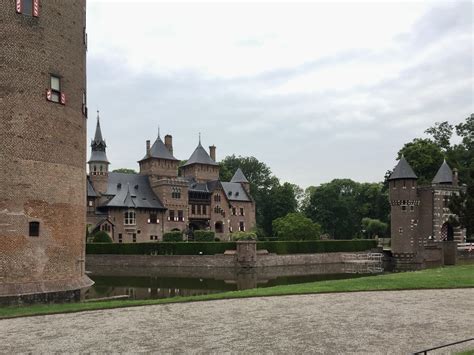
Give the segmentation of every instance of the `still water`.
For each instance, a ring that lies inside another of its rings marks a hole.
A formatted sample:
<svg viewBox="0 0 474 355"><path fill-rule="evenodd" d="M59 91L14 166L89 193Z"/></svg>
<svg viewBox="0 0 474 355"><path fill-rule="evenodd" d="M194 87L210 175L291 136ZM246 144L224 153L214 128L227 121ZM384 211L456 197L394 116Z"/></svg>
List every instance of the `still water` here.
<svg viewBox="0 0 474 355"><path fill-rule="evenodd" d="M243 270L216 268L140 268L128 267L108 269L102 268L95 270L89 270L89 276L95 283L85 294L85 299L91 299L113 297L126 295L131 299L151 299L209 294L222 292L264 287L330 280L345 279L379 274L383 271L379 268L360 267L356 269L343 264L322 265L299 267L276 267L259 269Z"/></svg>

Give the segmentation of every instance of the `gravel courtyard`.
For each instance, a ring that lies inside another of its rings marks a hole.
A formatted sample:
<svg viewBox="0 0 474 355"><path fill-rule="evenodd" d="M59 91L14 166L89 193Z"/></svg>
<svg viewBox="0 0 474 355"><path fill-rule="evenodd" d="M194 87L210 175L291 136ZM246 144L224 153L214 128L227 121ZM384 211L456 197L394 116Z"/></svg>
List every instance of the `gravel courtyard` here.
<svg viewBox="0 0 474 355"><path fill-rule="evenodd" d="M0 320L0 352L7 354L17 353L60 352L108 352L213 353L232 352L259 353L386 353L408 353L455 341L474 337L474 289L346 293L255 298L152 306ZM474 341L456 348L461 349L474 348Z"/></svg>

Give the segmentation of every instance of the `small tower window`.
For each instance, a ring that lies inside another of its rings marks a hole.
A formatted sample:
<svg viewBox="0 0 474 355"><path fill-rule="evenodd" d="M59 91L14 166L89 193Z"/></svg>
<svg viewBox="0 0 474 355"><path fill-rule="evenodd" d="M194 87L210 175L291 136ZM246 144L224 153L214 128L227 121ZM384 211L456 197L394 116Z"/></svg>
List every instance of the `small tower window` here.
<svg viewBox="0 0 474 355"><path fill-rule="evenodd" d="M29 225L29 236L32 237L38 237L39 235L40 223L38 222L30 222Z"/></svg>
<svg viewBox="0 0 474 355"><path fill-rule="evenodd" d="M60 78L57 76L53 75L52 74L50 78L51 90L51 101L56 102L60 102L61 88Z"/></svg>

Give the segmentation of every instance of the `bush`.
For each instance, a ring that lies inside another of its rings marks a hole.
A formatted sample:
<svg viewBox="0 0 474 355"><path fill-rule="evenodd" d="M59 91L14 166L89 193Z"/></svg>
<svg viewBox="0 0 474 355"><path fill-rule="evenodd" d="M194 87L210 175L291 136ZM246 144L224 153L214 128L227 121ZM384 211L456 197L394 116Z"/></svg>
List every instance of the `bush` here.
<svg viewBox="0 0 474 355"><path fill-rule="evenodd" d="M130 243L98 244L88 244L86 247L86 254L104 254L127 255L207 255L222 254L227 250L236 250L236 242L160 242L158 243Z"/></svg>
<svg viewBox="0 0 474 355"><path fill-rule="evenodd" d="M320 225L312 222L312 220L306 217L300 213L289 213L284 217L278 218L273 221L273 229L275 236L279 240L315 240L319 239L321 233L321 229Z"/></svg>
<svg viewBox="0 0 474 355"><path fill-rule="evenodd" d="M320 241L295 241L257 242L257 249L267 249L270 253L283 254L317 253L346 252L355 252L368 250L377 247L377 240L326 240Z"/></svg>
<svg viewBox="0 0 474 355"><path fill-rule="evenodd" d="M257 240L257 236L256 233L250 232L236 232L231 234L231 240L235 241L250 240Z"/></svg>
<svg viewBox="0 0 474 355"><path fill-rule="evenodd" d="M99 231L94 234L92 239L93 243L112 243L112 240L108 234L104 231Z"/></svg>
<svg viewBox="0 0 474 355"><path fill-rule="evenodd" d="M107 254L130 255L205 255L223 254L227 250L236 250L236 242L161 242L159 243L129 243L123 244L119 243L109 244L102 243L92 244L87 244L86 249L87 254ZM267 249L270 253L283 254L318 253L343 252L355 252L368 250L377 247L377 240L328 240L326 241L297 241L257 242L257 249Z"/></svg>
<svg viewBox="0 0 474 355"><path fill-rule="evenodd" d="M172 232L167 232L163 234L163 242L179 242L183 241L183 233L180 231L170 231Z"/></svg>
<svg viewBox="0 0 474 355"><path fill-rule="evenodd" d="M214 241L215 235L215 233L211 231L200 230L196 230L195 232L194 230L194 241L199 242L210 242Z"/></svg>

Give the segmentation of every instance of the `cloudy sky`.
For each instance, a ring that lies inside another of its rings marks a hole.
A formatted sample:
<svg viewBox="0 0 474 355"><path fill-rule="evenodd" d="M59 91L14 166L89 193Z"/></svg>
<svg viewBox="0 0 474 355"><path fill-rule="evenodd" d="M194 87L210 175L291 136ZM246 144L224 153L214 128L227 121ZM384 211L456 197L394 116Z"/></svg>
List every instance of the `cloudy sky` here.
<svg viewBox="0 0 474 355"><path fill-rule="evenodd" d="M424 130L438 121L460 122L473 111L473 6L471 2L396 2L232 3L182 3L88 0L88 74L89 138L93 136L95 125L95 110L100 109L102 130L108 145L108 154L112 169L123 167L138 169L137 161L145 154L145 139L155 140L160 125L162 135L173 134L175 157L186 160L196 147L200 131L204 147L216 144L218 159L232 154L255 157L266 163L281 180L296 183L304 187L346 177L359 181L381 181L386 170L393 168L397 152L404 143L422 135Z"/></svg>

